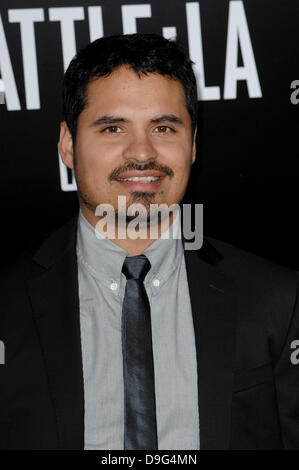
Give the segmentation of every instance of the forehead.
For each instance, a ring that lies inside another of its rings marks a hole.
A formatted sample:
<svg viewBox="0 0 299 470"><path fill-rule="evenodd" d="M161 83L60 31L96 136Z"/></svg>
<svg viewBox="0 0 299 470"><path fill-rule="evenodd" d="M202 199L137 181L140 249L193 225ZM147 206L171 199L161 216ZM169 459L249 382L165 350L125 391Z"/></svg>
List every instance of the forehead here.
<svg viewBox="0 0 299 470"><path fill-rule="evenodd" d="M84 112L91 112L101 111L106 112L123 108L134 109L141 112L146 110L155 112L175 112L183 114L187 113L185 94L183 86L179 80L156 73L141 74L138 76L136 72L127 66L122 66L114 70L110 75L103 77L95 78L88 84L86 92L86 106Z"/></svg>

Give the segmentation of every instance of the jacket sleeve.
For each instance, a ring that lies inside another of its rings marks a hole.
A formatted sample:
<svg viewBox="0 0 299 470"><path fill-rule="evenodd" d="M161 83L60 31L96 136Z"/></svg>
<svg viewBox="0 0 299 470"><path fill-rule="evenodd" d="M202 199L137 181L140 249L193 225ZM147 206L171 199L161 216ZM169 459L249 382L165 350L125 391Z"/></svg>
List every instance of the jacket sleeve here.
<svg viewBox="0 0 299 470"><path fill-rule="evenodd" d="M279 413L283 444L285 449L299 449L299 284L298 273L296 273L297 279L297 288L293 313L290 320L285 341L279 358L274 369L277 397L278 409Z"/></svg>

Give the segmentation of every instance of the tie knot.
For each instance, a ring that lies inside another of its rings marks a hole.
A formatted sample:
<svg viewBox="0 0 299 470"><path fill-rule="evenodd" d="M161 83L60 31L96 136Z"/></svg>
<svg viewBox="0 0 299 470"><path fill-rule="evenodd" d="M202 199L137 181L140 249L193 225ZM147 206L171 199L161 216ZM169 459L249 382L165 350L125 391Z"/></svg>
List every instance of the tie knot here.
<svg viewBox="0 0 299 470"><path fill-rule="evenodd" d="M126 276L127 280L132 279L138 279L143 282L145 277L149 270L150 270L151 266L150 262L146 256L142 254L142 255L127 257L125 259L122 269L123 274Z"/></svg>

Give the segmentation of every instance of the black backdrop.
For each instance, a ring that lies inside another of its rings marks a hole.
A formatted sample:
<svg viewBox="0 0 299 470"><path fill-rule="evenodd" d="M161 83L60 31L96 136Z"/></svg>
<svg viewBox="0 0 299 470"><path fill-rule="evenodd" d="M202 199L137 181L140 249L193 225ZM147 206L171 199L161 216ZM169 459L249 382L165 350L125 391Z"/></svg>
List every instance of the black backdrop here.
<svg viewBox="0 0 299 470"><path fill-rule="evenodd" d="M78 210L77 196L71 185L71 176L60 170L57 147L61 114L61 82L68 59L74 48L79 49L97 35L131 32L135 25L138 32L153 32L172 36L176 34L178 40L196 63L197 71L204 80L206 89L201 91L197 162L193 167L191 180L184 202L203 203L205 233L289 266L299 268L299 227L297 222L299 197L299 142L299 5L298 0L201 0L197 2L170 0L133 1L128 0L1 0L0 47L0 72L5 88L5 104L0 105L1 129L1 160L2 258L9 258L11 254L20 252L31 238L59 226ZM239 72L239 79L234 81L234 74Z"/></svg>

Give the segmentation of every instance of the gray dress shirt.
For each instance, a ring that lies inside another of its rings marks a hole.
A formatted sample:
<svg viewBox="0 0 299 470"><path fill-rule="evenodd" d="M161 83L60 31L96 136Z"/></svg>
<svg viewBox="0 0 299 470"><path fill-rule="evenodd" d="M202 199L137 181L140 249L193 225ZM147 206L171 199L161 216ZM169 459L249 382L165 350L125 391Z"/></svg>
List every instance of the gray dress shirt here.
<svg viewBox="0 0 299 470"><path fill-rule="evenodd" d="M78 223L77 246L81 336L83 364L85 410L85 449L122 450L124 437L124 402L123 365L121 335L122 303L124 295L126 279L121 271L124 260L129 253L101 234L89 223L80 210ZM151 308L152 335L154 363L158 444L159 450L199 450L199 425L196 352L193 322L182 240L178 238L181 229L179 213L173 223L173 236L167 237L168 231L155 241L143 252L148 258L152 266L144 281Z"/></svg>

